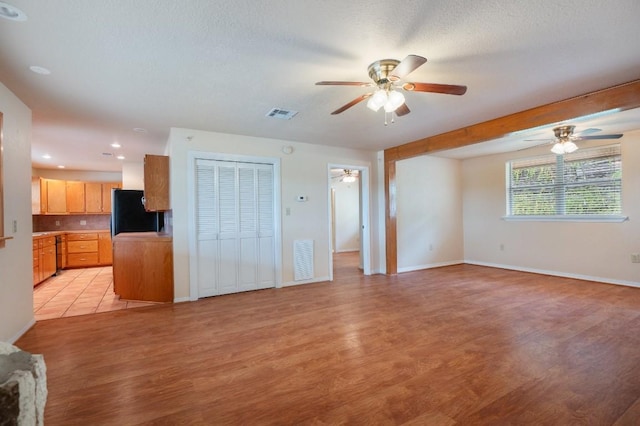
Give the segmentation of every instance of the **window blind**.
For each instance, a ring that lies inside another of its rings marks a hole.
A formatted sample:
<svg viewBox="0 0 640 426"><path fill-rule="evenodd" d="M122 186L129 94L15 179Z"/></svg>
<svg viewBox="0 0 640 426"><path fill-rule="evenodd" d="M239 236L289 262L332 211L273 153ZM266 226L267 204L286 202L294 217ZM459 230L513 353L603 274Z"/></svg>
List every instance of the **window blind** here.
<svg viewBox="0 0 640 426"><path fill-rule="evenodd" d="M508 163L508 196L507 215L515 216L574 215L612 215L621 214L621 179L622 173L620 144L580 150L570 154L556 156L551 155L515 160Z"/></svg>

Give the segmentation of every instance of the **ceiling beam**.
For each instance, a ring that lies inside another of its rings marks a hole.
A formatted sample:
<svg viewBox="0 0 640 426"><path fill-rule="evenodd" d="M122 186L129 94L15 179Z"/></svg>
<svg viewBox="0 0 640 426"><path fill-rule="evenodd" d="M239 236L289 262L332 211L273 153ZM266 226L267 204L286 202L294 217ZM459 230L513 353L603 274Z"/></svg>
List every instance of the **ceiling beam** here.
<svg viewBox="0 0 640 426"><path fill-rule="evenodd" d="M393 158L397 160L406 159L438 151L462 147L503 137L515 132L568 120L575 119L588 115L613 110L621 111L640 107L640 79L631 82L530 109L437 135L414 141L385 150L385 158Z"/></svg>
<svg viewBox="0 0 640 426"><path fill-rule="evenodd" d="M385 186L386 263L386 274L397 274L397 238L396 203L396 161L444 150L462 147L503 137L515 132L608 111L622 111L640 107L640 79L634 81L526 110L452 131L414 141L384 150Z"/></svg>

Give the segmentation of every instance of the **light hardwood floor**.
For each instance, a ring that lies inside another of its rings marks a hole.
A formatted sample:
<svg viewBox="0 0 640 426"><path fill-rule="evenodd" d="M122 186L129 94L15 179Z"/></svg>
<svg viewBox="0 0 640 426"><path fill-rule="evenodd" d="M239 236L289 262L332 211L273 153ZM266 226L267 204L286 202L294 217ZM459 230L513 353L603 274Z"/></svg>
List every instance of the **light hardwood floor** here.
<svg viewBox="0 0 640 426"><path fill-rule="evenodd" d="M113 280L112 267L99 267L63 270L57 275L49 278L34 288L34 316L37 321L48 319L97 313L151 305L154 303L146 302L121 300L113 291Z"/></svg>
<svg viewBox="0 0 640 426"><path fill-rule="evenodd" d="M40 321L16 343L25 350L44 354L48 369L49 396L45 414L46 425L223 424L288 424L537 425L638 425L640 411L640 289L468 265L452 266L392 276L362 276L349 267L342 271L337 260L334 283L319 283L209 298L195 302L147 307L92 315Z"/></svg>

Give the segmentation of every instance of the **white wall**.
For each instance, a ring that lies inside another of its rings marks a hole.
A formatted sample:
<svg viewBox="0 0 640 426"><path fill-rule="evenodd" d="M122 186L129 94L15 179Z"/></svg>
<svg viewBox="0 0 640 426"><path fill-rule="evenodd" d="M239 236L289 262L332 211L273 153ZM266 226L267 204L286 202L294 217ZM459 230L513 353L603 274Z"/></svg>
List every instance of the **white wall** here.
<svg viewBox="0 0 640 426"><path fill-rule="evenodd" d="M359 234L360 228L360 203L359 198L360 194L359 187L359 181L348 183L337 181L333 181L332 186L335 190L335 246L335 252L358 251L360 247L360 238Z"/></svg>
<svg viewBox="0 0 640 426"><path fill-rule="evenodd" d="M124 162L122 165L122 188L132 190L144 190L144 162L136 163L138 162Z"/></svg>
<svg viewBox="0 0 640 426"><path fill-rule="evenodd" d="M459 263L463 261L462 192L461 161L430 156L421 156L396 162L398 271L400 272Z"/></svg>
<svg viewBox="0 0 640 426"><path fill-rule="evenodd" d="M0 340L13 342L34 323L33 306L31 189L31 111L16 96L0 83L0 110L3 114L3 163L4 199L4 222L5 236L10 236L14 238L7 241L5 247L0 249ZM13 221L17 221L17 232L13 232Z"/></svg>
<svg viewBox="0 0 640 426"><path fill-rule="evenodd" d="M171 175L171 203L173 216L175 298L179 300L189 298L188 205L189 196L187 183L188 151L195 151L281 158L282 232L282 280L285 285L293 282L293 241L297 239L314 239L314 280L324 280L329 278L329 208L328 163L346 163L370 168L372 182L376 181L376 153L372 152L306 144L288 141L173 128L169 140L169 148ZM293 146L293 154L285 155L282 151L283 146ZM296 195L307 195L308 202L295 202ZM372 206L377 204L378 190L372 190ZM372 224L379 220L376 209L372 209ZM373 259L373 269L380 268ZM288 207L291 212L290 216L284 215ZM371 239L375 241L379 238L374 234Z"/></svg>
<svg viewBox="0 0 640 426"><path fill-rule="evenodd" d="M465 260L473 263L616 283L640 286L640 264L630 263L630 253L640 253L640 131L627 133L620 141L622 145L622 192L623 214L629 216L629 220L621 223L543 222L508 222L501 219L506 211L505 164L508 160L547 153L548 147L543 147L514 153L486 156L463 161L465 252ZM596 145L583 143L582 147ZM598 143L602 146L612 141Z"/></svg>

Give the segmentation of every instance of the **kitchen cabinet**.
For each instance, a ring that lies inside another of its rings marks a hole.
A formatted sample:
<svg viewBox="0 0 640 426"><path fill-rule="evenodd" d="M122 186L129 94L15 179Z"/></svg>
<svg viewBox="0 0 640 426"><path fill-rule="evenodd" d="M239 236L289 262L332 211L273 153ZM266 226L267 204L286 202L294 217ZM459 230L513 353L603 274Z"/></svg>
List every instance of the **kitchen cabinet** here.
<svg viewBox="0 0 640 426"><path fill-rule="evenodd" d="M85 185L83 182L75 181L66 181L66 201L67 213L85 213Z"/></svg>
<svg viewBox="0 0 640 426"><path fill-rule="evenodd" d="M85 213L102 213L103 211L102 183L93 183L88 182L84 183Z"/></svg>
<svg viewBox="0 0 640 426"><path fill-rule="evenodd" d="M110 232L99 232L98 235L98 260L100 265L112 265L113 256L112 243Z"/></svg>
<svg viewBox="0 0 640 426"><path fill-rule="evenodd" d="M121 183L117 182L112 182L108 183L102 183L102 213L111 213L111 207L112 199L111 201L112 190L118 188L122 187Z"/></svg>
<svg viewBox="0 0 640 426"><path fill-rule="evenodd" d="M165 211L170 209L169 188L169 156L145 155L144 164L144 203L146 211Z"/></svg>
<svg viewBox="0 0 640 426"><path fill-rule="evenodd" d="M57 267L60 269L66 268L67 256L67 238L66 234L62 234L57 237L56 242Z"/></svg>
<svg viewBox="0 0 640 426"><path fill-rule="evenodd" d="M49 179L41 179L41 189L44 188L44 194L45 208L44 212L48 213L61 214L67 213L67 205L66 182L64 181Z"/></svg>
<svg viewBox="0 0 640 426"><path fill-rule="evenodd" d="M131 233L120 233L113 237L113 264L114 292L123 299L162 302L172 302L174 293L173 278L172 236L166 234L153 232L133 232Z"/></svg>
<svg viewBox="0 0 640 426"><path fill-rule="evenodd" d="M93 182L69 181L40 178L33 178L32 183L32 214L111 214L111 188L121 188L121 182Z"/></svg>
<svg viewBox="0 0 640 426"><path fill-rule="evenodd" d="M56 273L56 245L55 236L43 236L33 238L33 282L34 286L50 277Z"/></svg>
<svg viewBox="0 0 640 426"><path fill-rule="evenodd" d="M99 265L98 248L98 232L88 233L67 233L67 267L71 268L78 267L82 267L95 266Z"/></svg>
<svg viewBox="0 0 640 426"><path fill-rule="evenodd" d="M39 245L39 240L33 238L33 284L34 286L41 282L40 268L39 263L40 256Z"/></svg>

